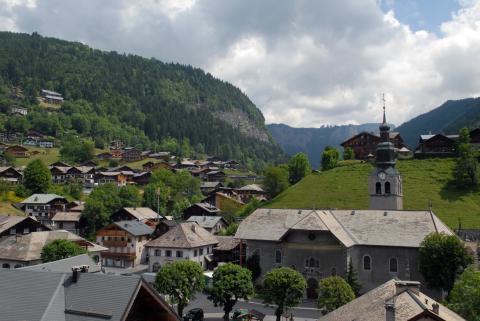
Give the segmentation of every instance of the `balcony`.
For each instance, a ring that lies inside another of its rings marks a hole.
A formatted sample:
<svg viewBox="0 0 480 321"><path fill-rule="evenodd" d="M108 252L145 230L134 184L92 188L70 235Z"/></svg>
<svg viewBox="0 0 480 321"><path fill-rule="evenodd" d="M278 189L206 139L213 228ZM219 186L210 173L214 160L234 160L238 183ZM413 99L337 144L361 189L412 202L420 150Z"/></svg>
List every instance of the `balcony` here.
<svg viewBox="0 0 480 321"><path fill-rule="evenodd" d="M128 243L125 239L124 241L118 240L102 240L103 246L110 247L127 247Z"/></svg>
<svg viewBox="0 0 480 321"><path fill-rule="evenodd" d="M102 251L101 256L107 258L111 257L116 258L125 258L133 260L136 258L136 253L121 253L107 252L103 252Z"/></svg>

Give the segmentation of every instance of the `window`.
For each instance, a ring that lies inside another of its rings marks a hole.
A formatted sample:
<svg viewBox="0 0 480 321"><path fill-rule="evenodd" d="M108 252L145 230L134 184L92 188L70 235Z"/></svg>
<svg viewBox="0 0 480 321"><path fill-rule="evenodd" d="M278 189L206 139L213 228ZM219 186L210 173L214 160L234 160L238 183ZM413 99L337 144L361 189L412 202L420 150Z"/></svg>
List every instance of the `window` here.
<svg viewBox="0 0 480 321"><path fill-rule="evenodd" d="M27 226L25 229L24 227L23 234L28 234L29 233L29 229Z"/></svg>
<svg viewBox="0 0 480 321"><path fill-rule="evenodd" d="M390 182L386 182L385 185L385 192L386 194L390 194L391 193L390 189L391 190L390 186Z"/></svg>
<svg viewBox="0 0 480 321"><path fill-rule="evenodd" d="M23 266L20 264L15 264L14 268L17 269L17 268L21 268Z"/></svg>
<svg viewBox="0 0 480 321"><path fill-rule="evenodd" d="M158 263L154 263L152 267L153 272L158 272L159 268L160 268L160 264Z"/></svg>
<svg viewBox="0 0 480 321"><path fill-rule="evenodd" d="M176 257L181 258L183 257L183 251L176 251Z"/></svg>
<svg viewBox="0 0 480 321"><path fill-rule="evenodd" d="M198 255L198 251L196 250L194 250L194 257L197 257Z"/></svg>
<svg viewBox="0 0 480 321"><path fill-rule="evenodd" d="M282 254L281 250L276 250L275 255L275 263L282 263Z"/></svg>
<svg viewBox="0 0 480 321"><path fill-rule="evenodd" d="M314 259L316 258L311 257L307 259L306 258L305 265L306 267L315 268L315 267L319 268L319 260Z"/></svg>
<svg viewBox="0 0 480 321"><path fill-rule="evenodd" d="M59 222L59 228L62 229L63 229L64 225L63 227L63 222Z"/></svg>
<svg viewBox="0 0 480 321"><path fill-rule="evenodd" d="M166 250L165 256L167 257L171 257L171 250Z"/></svg>
<svg viewBox="0 0 480 321"><path fill-rule="evenodd" d="M389 265L389 271L393 273L399 272L398 271L398 262L396 258L390 258Z"/></svg>
<svg viewBox="0 0 480 321"><path fill-rule="evenodd" d="M377 195L381 194L381 184L382 183L378 182L376 184L376 194L379 194Z"/></svg>
<svg viewBox="0 0 480 321"><path fill-rule="evenodd" d="M9 269L10 268L10 264L6 263L5 262L2 266L2 268L6 268Z"/></svg>
<svg viewBox="0 0 480 321"><path fill-rule="evenodd" d="M366 270L371 270L371 257L367 255L363 257L363 269Z"/></svg>
<svg viewBox="0 0 480 321"><path fill-rule="evenodd" d="M207 254L211 253L210 252L210 247L207 247Z"/></svg>
<svg viewBox="0 0 480 321"><path fill-rule="evenodd" d="M199 250L199 255L203 255L203 248L202 248L200 249Z"/></svg>
<svg viewBox="0 0 480 321"><path fill-rule="evenodd" d="M10 235L15 235L16 233L16 229L12 228L11 228L9 232Z"/></svg>
<svg viewBox="0 0 480 321"><path fill-rule="evenodd" d="M36 230L38 232L42 231L42 228L41 227L37 227Z"/></svg>
<svg viewBox="0 0 480 321"><path fill-rule="evenodd" d="M155 256L161 256L161 250L157 249L155 251Z"/></svg>

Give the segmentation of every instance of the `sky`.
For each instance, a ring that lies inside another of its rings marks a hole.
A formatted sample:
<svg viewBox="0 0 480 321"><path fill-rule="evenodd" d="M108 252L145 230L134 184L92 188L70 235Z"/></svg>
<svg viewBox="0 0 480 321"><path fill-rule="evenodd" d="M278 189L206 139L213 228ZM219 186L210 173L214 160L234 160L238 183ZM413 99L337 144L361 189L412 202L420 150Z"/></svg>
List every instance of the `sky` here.
<svg viewBox="0 0 480 321"><path fill-rule="evenodd" d="M415 116L433 109L449 99L457 99L480 96L480 0L290 0L66 0L0 0L0 30L31 33L35 31L43 35L81 42L96 48L136 54L149 58L154 57L166 62L177 62L199 67L219 78L230 82L241 89L262 111L268 123L283 123L297 127L315 127L328 124L357 124L381 121L381 96L385 93L388 121L397 125Z"/></svg>

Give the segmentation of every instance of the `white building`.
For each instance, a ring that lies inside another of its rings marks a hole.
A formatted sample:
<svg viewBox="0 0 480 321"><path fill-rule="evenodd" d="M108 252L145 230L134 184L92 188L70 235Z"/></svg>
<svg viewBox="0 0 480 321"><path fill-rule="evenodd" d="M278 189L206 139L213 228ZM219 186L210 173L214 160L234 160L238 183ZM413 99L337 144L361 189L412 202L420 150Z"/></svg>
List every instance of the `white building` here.
<svg viewBox="0 0 480 321"><path fill-rule="evenodd" d="M187 259L199 263L203 268L207 268L208 264L212 259L213 248L218 242L217 238L209 232L194 222L185 222L177 225L161 236L149 242L144 246L148 249L149 263L149 272L156 272L159 268L168 263L177 260L182 260Z"/></svg>

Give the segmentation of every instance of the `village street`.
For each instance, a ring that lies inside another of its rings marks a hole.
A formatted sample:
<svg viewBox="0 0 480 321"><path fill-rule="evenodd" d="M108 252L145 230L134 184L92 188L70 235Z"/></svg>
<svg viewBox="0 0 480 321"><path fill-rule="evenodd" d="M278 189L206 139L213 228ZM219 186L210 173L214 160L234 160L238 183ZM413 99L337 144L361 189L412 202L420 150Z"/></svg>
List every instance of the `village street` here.
<svg viewBox="0 0 480 321"><path fill-rule="evenodd" d="M218 320L222 318L223 314L223 307L215 307L212 302L208 300L206 294L200 293L202 294L197 294L195 299L191 301L189 305L185 308L185 312L194 308L202 308L204 312L206 320ZM294 319L298 321L306 321L317 320L321 315L320 311L316 307L316 303L310 300L305 302L300 306L293 309ZM263 313L266 314L265 321L275 320L274 312L275 308L266 306L260 301L255 299L248 302L240 301L235 305L234 309L244 308L247 309L254 309Z"/></svg>

